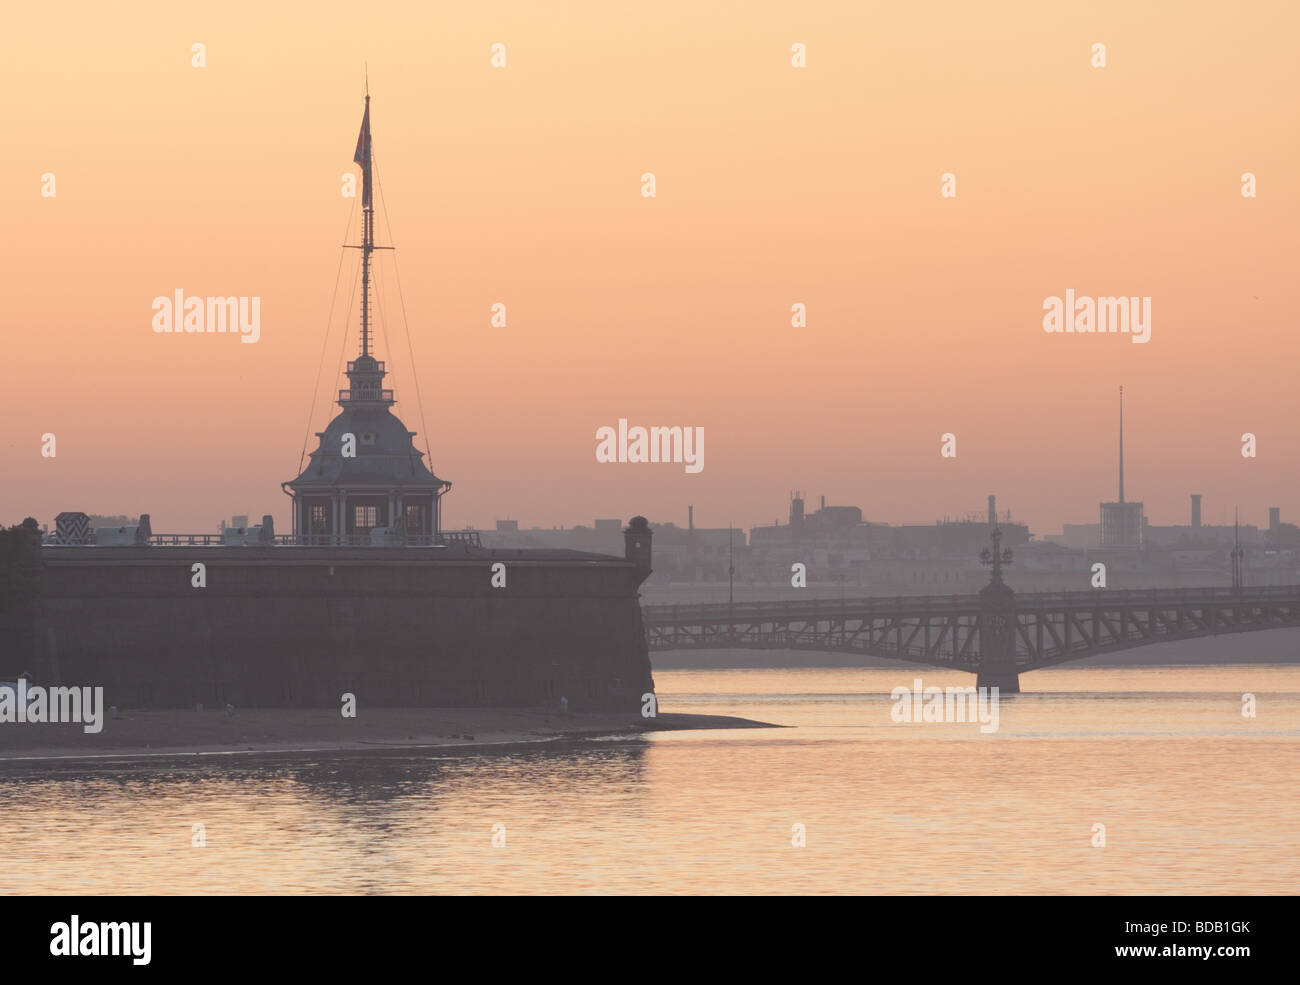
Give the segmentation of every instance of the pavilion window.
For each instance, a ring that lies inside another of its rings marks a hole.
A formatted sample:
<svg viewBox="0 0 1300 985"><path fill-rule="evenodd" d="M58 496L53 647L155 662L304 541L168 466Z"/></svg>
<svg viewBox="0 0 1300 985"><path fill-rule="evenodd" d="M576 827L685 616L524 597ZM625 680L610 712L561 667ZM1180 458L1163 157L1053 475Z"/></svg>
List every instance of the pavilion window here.
<svg viewBox="0 0 1300 985"><path fill-rule="evenodd" d="M377 526L377 507L373 506L361 506L359 505L354 507L354 528L357 532L361 532L371 530Z"/></svg>

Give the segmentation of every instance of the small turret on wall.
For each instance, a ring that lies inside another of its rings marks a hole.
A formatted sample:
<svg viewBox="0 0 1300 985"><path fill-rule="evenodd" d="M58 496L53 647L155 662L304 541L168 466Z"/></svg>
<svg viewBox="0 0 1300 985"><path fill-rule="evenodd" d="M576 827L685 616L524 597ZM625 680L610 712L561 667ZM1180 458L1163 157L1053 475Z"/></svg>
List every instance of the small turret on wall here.
<svg viewBox="0 0 1300 985"><path fill-rule="evenodd" d="M627 560L633 562L644 577L650 575L652 568L652 532L645 517L637 516L632 518L624 532L625 538L625 556Z"/></svg>
<svg viewBox="0 0 1300 985"><path fill-rule="evenodd" d="M20 525L7 528L0 526L0 679L13 679L23 670L37 668L36 658L37 618L43 583L43 568L41 556L41 532L35 519L29 517Z"/></svg>

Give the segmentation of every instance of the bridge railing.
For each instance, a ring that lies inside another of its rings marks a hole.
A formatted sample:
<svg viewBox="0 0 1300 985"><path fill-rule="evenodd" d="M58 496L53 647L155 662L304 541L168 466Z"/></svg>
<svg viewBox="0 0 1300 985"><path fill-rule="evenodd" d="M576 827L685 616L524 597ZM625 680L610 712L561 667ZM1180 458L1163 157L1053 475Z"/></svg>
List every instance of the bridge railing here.
<svg viewBox="0 0 1300 985"><path fill-rule="evenodd" d="M738 603L698 603L647 605L642 607L643 619L674 622L698 620L713 621L750 621L777 618L793 618L840 614L846 612L867 610L876 612L953 610L978 611L980 603L979 595L878 596L838 599L779 600Z"/></svg>
<svg viewBox="0 0 1300 985"><path fill-rule="evenodd" d="M1254 586L1235 589L1228 587L1157 589L1098 590L1060 593L1016 593L1016 609L1051 607L1081 607L1092 608L1113 605L1129 605L1133 606L1220 603L1225 604L1291 600L1300 597L1300 585L1282 586Z"/></svg>
<svg viewBox="0 0 1300 985"><path fill-rule="evenodd" d="M940 611L956 614L978 612L982 604L978 595L873 596L839 599L776 600L738 603L697 603L646 605L642 607L643 620L649 624L704 622L719 623L833 617L850 613L892 613L924 614ZM1247 587L1237 590L1229 587L1119 590L1092 590L1050 593L1017 593L1015 600L1017 610L1078 608L1091 609L1119 606L1242 604L1300 600L1300 585Z"/></svg>

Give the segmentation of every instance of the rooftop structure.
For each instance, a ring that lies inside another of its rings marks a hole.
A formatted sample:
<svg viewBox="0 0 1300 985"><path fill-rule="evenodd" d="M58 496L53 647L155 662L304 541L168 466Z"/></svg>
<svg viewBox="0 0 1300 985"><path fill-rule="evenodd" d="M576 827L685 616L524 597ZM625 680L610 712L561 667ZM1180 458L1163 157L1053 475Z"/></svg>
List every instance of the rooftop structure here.
<svg viewBox="0 0 1300 985"><path fill-rule="evenodd" d="M311 545L374 543L378 540L407 544L438 544L441 525L440 500L452 485L433 473L414 443L415 434L392 411L394 390L384 388L385 364L371 353L370 298L370 266L373 250L392 248L375 246L369 94L354 159L362 170L363 237L362 250L361 326L360 355L347 365L348 388L339 391L338 403L342 409L318 436L319 443L304 471L283 486L293 500L293 532L298 542Z"/></svg>

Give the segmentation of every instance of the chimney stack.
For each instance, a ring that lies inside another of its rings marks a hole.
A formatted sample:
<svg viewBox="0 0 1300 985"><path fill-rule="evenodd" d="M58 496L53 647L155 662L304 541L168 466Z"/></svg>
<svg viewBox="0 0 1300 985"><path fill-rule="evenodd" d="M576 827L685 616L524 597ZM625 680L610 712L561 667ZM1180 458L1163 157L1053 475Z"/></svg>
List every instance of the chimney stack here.
<svg viewBox="0 0 1300 985"><path fill-rule="evenodd" d="M1201 526L1201 502L1202 498L1201 494L1191 494L1191 525L1193 529L1199 529Z"/></svg>
<svg viewBox="0 0 1300 985"><path fill-rule="evenodd" d="M1269 507L1269 529L1270 533L1277 533L1280 526L1280 507Z"/></svg>
<svg viewBox="0 0 1300 985"><path fill-rule="evenodd" d="M987 499L988 505L988 523L990 528L996 527L996 502L995 495L990 494Z"/></svg>
<svg viewBox="0 0 1300 985"><path fill-rule="evenodd" d="M688 507L688 529L691 533L694 531L693 512L693 504Z"/></svg>

